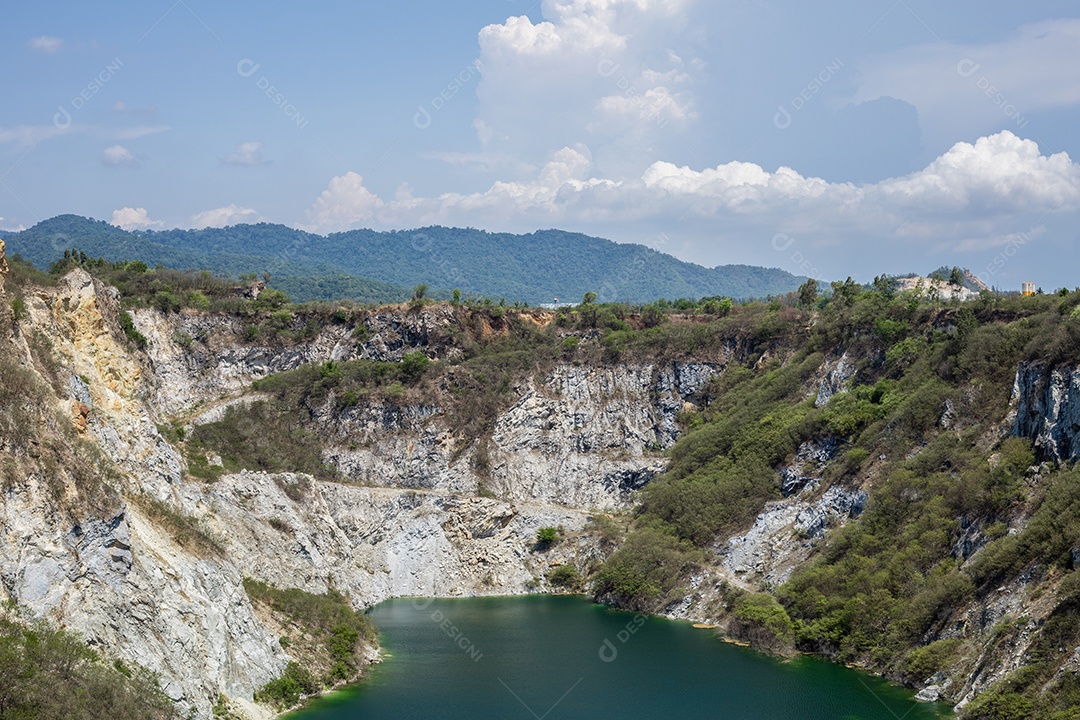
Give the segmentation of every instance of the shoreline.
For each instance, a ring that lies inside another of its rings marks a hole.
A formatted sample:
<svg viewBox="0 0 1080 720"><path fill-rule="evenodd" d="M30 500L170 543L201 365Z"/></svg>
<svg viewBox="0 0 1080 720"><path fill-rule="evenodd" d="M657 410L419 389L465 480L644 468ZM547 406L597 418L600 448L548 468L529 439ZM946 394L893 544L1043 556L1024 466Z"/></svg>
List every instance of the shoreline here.
<svg viewBox="0 0 1080 720"><path fill-rule="evenodd" d="M402 596L387 598L366 608L364 613L385 602L405 600L423 600L416 608L421 611L436 601L474 600L483 598L514 599L562 597L580 598L588 601L590 605L626 613L635 613L651 617L687 624L694 629L714 631L715 637L724 643L765 655L785 664L799 657L812 658L881 679L897 687L917 694L917 690L873 669L853 663L841 663L824 655L797 650L789 654L778 654L755 646L749 642L735 639L722 632L720 624L707 621L676 617L663 614L630 610L614 605L595 601L589 594L568 592L527 592L518 594L501 594L441 597L437 596ZM374 655L361 669L356 678L302 699L300 704L272 716L276 720L285 720L306 709L311 702L343 692L364 682L366 678L366 670L371 666L382 662L385 657L393 657L380 645L374 651ZM926 705L954 706L951 702L931 702L913 697L913 701Z"/></svg>

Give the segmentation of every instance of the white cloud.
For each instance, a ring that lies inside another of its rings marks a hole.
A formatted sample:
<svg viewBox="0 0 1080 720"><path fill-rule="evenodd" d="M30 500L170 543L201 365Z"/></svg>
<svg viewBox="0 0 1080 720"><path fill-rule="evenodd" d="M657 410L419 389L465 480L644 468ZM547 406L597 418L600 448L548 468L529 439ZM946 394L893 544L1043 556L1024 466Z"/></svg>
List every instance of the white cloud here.
<svg viewBox="0 0 1080 720"><path fill-rule="evenodd" d="M238 145L235 151L226 156L222 161L224 164L245 167L256 167L265 164L262 154L263 143L259 142L246 142Z"/></svg>
<svg viewBox="0 0 1080 720"><path fill-rule="evenodd" d="M145 208L139 208L126 207L113 211L110 223L125 230L145 229L160 228L165 226L163 222L151 220Z"/></svg>
<svg viewBox="0 0 1080 720"><path fill-rule="evenodd" d="M122 100L117 100L111 107L112 111L119 114L130 115L155 116L158 112L156 105L148 105L144 107L136 107L128 104Z"/></svg>
<svg viewBox="0 0 1080 720"><path fill-rule="evenodd" d="M385 207L385 203L363 186L363 177L351 171L343 175L332 178L327 189L323 191L312 207L306 212L307 224L300 227L321 232L333 232L351 228L360 223L372 221Z"/></svg>
<svg viewBox="0 0 1080 720"><path fill-rule="evenodd" d="M1080 169L1064 152L1044 157L1034 141L1021 139L1006 130L993 136L981 138L973 144L958 143L923 170L902 178L882 182L877 187L883 201L900 209L908 207L926 212L932 210L964 210L973 208L993 212L1003 209L1020 210L1059 208L1076 208L1080 199Z"/></svg>
<svg viewBox="0 0 1080 720"><path fill-rule="evenodd" d="M127 128L113 129L104 130L104 134L111 139L120 140L130 140L158 134L168 131L171 127L164 125L155 125L153 126L135 126Z"/></svg>
<svg viewBox="0 0 1080 720"><path fill-rule="evenodd" d="M52 54L59 51L63 44L62 38L51 36L47 36L43 35L30 40L29 45L33 50L46 54Z"/></svg>
<svg viewBox="0 0 1080 720"><path fill-rule="evenodd" d="M83 134L109 141L126 141L159 134L168 131L171 127L164 125L148 126L144 125L121 128L112 128L99 125L84 125L74 122L70 108L62 106L57 110L55 122L45 125L19 125L8 127L0 127L0 143L14 142L23 147L28 147L49 139L65 135Z"/></svg>
<svg viewBox="0 0 1080 720"><path fill-rule="evenodd" d="M114 145L104 149L100 158L102 164L117 166L123 165L130 166L137 166L139 163L135 155L126 147L119 145Z"/></svg>
<svg viewBox="0 0 1080 720"><path fill-rule="evenodd" d="M545 0L542 5L543 21L534 24L527 16L511 17L503 23L486 26L479 32L481 79L476 90L480 103L475 125L480 142L487 152L512 155L527 163L537 164L559 148L585 143L604 151L594 160L602 171L620 175L630 170L640 172L650 154L677 142L678 130L697 117L691 90L692 75L679 53L663 49L686 39L679 33L687 23L693 0Z"/></svg>
<svg viewBox="0 0 1080 720"><path fill-rule="evenodd" d="M597 231L618 239L652 243L658 235L682 236L681 255L706 264L735 261L761 263L763 246L770 258L769 239L779 232L807 238L799 253L809 253L811 243L821 259L834 252L839 266L853 253L865 253L882 241L905 263L918 254L992 252L1020 233L1033 239L1043 218L1080 211L1080 167L1064 154L1042 155L1034 142L1003 132L971 143L959 143L919 172L873 184L832 183L781 167L771 173L754 163L732 162L699 170L662 161L655 162L635 179L599 177L587 147L562 148L528 180L494 182L485 192L418 197L406 188L386 202L369 191L355 172L336 177L308 211L308 229L321 232L345 230L356 226L413 227L431 224L465 225L500 231L558 227ZM871 253L868 261L877 265L884 255Z"/></svg>
<svg viewBox="0 0 1080 720"><path fill-rule="evenodd" d="M1046 110L1077 107L1080 103L1080 65L1076 61L1076 49L1080 41L1080 19L1058 19L1021 26L1010 36L997 42L980 44L936 44L910 47L872 59L861 68L858 88L853 98L856 103L888 96L909 102L918 109L921 125L935 138L949 138L977 132L990 132L997 129L1023 130L1032 114Z"/></svg>
<svg viewBox="0 0 1080 720"><path fill-rule="evenodd" d="M69 125L60 126L55 124L43 125L24 125L5 128L0 127L0 143L14 142L23 147L28 147L45 140L67 133L71 129Z"/></svg>
<svg viewBox="0 0 1080 720"><path fill-rule="evenodd" d="M201 212L193 215L191 219L192 227L196 229L202 229L211 227L218 228L236 224L256 222L260 219L258 213L254 209L241 207L233 204L227 206Z"/></svg>

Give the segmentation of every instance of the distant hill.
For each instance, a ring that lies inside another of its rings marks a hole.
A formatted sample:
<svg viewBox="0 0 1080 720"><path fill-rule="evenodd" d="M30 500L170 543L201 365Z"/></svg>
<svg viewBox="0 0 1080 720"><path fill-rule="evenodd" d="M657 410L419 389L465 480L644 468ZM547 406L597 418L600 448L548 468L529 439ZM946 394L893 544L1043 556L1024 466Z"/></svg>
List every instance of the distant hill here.
<svg viewBox="0 0 1080 720"><path fill-rule="evenodd" d="M661 298L727 296L738 299L781 294L796 289L805 279L777 269L731 264L708 269L640 245L626 244L554 229L519 235L437 226L408 231L356 230L322 236L275 224L240 225L211 229L127 232L106 223L72 215L61 215L6 237L8 248L43 268L72 247L111 260L135 259L180 269L205 269L228 275L271 272L273 285L285 290L294 300L352 298L368 302L403 300L414 285L427 284L438 297L457 287L465 294L538 304L554 300L577 302L586 292L597 291L600 301L648 302Z"/></svg>

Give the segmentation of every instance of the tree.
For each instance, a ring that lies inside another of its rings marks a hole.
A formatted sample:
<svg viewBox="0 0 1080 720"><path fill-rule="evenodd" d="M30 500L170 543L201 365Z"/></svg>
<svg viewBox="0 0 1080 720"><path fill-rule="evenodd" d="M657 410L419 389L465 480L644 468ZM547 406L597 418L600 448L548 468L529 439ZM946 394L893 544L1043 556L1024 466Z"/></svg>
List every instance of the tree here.
<svg viewBox="0 0 1080 720"><path fill-rule="evenodd" d="M897 292L898 282L895 278L884 274L873 279L873 289L880 294L883 299L889 300L893 298Z"/></svg>
<svg viewBox="0 0 1080 720"><path fill-rule="evenodd" d="M833 298L842 305L848 307L852 306L862 291L861 286L853 281L850 276L843 282L835 281L830 284L833 290Z"/></svg>
<svg viewBox="0 0 1080 720"><path fill-rule="evenodd" d="M962 287L965 279L963 271L958 267L954 266L951 270L949 278L949 283L958 287Z"/></svg>
<svg viewBox="0 0 1080 720"><path fill-rule="evenodd" d="M707 298L702 305L702 312L720 317L725 317L730 313L733 306L733 301L729 298Z"/></svg>
<svg viewBox="0 0 1080 720"><path fill-rule="evenodd" d="M801 285L798 290L799 306L806 308L811 308L816 304L819 294L817 281L813 278L809 278L806 282Z"/></svg>
<svg viewBox="0 0 1080 720"><path fill-rule="evenodd" d="M452 293L452 303L456 305L461 303L462 295L460 289L455 288Z"/></svg>
<svg viewBox="0 0 1080 720"><path fill-rule="evenodd" d="M582 300L581 305L585 306L594 304L598 296L596 292L589 291L585 293Z"/></svg>
<svg viewBox="0 0 1080 720"><path fill-rule="evenodd" d="M428 285L422 283L415 286L412 292L412 300L416 301L424 299L428 290Z"/></svg>

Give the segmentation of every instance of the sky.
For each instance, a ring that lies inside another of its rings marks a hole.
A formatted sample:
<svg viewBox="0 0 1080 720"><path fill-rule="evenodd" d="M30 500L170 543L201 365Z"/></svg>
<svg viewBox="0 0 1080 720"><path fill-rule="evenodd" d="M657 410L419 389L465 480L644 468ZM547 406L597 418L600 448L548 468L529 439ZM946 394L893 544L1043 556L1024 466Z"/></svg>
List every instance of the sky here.
<svg viewBox="0 0 1080 720"><path fill-rule="evenodd" d="M5 41L0 48L0 231L14 231L62 213L82 214L130 229L197 228L266 221L325 234L354 228L405 229L440 224L514 233L555 227L648 246L706 266L731 263L763 265L828 280L968 267L987 284L1012 290L1028 279L1049 290L1080 285L1080 5L1071 1L805 0L492 0L241 4L191 0L96 3L46 1L5 8Z"/></svg>

